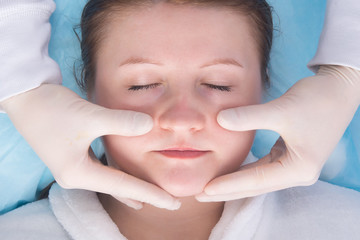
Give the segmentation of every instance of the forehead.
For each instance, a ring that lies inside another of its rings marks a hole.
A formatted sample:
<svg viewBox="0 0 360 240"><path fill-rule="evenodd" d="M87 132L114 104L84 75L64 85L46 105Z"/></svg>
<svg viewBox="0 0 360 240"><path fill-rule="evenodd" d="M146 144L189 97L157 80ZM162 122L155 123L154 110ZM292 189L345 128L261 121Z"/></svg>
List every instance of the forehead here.
<svg viewBox="0 0 360 240"><path fill-rule="evenodd" d="M120 62L125 59L137 57L154 59L167 62L186 64L205 61L210 58L233 58L239 61L244 65L248 65L258 64L259 61L257 51L256 42L253 35L252 26L248 18L239 12L236 12L226 8L214 7L199 7L188 5L177 5L163 3L148 7L142 7L132 8L127 11L120 11L116 13L108 20L106 33L104 38L99 47L99 51L98 60L111 57L115 62Z"/></svg>

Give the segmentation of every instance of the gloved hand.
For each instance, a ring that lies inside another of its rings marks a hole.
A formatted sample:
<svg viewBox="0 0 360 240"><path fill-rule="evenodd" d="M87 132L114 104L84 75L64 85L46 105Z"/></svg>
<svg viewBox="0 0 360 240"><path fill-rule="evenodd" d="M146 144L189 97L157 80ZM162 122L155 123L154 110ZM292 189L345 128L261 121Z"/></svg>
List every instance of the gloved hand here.
<svg viewBox="0 0 360 240"><path fill-rule="evenodd" d="M89 148L92 141L100 136L114 134L126 136L134 136L144 134L151 130L153 125L151 117L145 114L129 111L110 110L85 101L72 91L60 85L45 84L35 89L15 96L3 101L1 105L10 118L17 129L24 137L42 160L49 168L60 185L65 188L80 188L110 194L131 207L139 210L142 206L142 201L158 207L174 210L180 207L180 203L169 194L156 186L136 178L118 170L102 165Z"/></svg>
<svg viewBox="0 0 360 240"><path fill-rule="evenodd" d="M294 186L310 185L316 182L323 166L343 134L360 104L360 71L345 67L337 66L321 66L316 76L305 78L299 81L281 97L266 104L242 107L225 110L219 113L218 121L221 126L229 130L240 131L259 129L266 129L278 132L281 136L274 146L269 154L255 163L245 166L238 172L219 177L213 180L205 187L204 192L196 197L200 201L224 201L253 196Z"/></svg>

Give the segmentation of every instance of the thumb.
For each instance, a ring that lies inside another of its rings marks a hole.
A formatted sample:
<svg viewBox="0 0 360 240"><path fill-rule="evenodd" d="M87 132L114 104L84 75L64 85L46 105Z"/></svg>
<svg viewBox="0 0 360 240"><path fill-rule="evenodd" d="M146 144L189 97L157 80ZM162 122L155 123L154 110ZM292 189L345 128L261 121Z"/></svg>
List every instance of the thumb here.
<svg viewBox="0 0 360 240"><path fill-rule="evenodd" d="M278 132L278 126L280 126L281 117L280 113L281 113L280 109L272 102L263 104L255 105L239 107L228 109L221 111L220 112L217 117L217 120L220 126L226 129L233 131L244 131L260 129L272 130Z"/></svg>
<svg viewBox="0 0 360 240"><path fill-rule="evenodd" d="M153 127L153 121L151 117L147 114L133 111L108 109L107 108L99 107L100 109L92 114L91 129L95 130L92 133L98 137L104 135L112 135L133 136L137 136L145 134L150 131Z"/></svg>

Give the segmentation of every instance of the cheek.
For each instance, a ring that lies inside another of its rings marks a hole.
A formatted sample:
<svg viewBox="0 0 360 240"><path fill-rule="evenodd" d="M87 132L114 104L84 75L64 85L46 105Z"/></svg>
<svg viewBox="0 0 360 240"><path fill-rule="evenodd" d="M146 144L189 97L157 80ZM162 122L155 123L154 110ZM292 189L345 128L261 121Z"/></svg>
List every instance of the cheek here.
<svg viewBox="0 0 360 240"><path fill-rule="evenodd" d="M107 158L108 165L132 175L146 180L150 180L147 176L146 171L142 168L144 156L144 149L138 147L144 145L143 141L135 138L128 138L117 136L103 136L103 141Z"/></svg>
<svg viewBox="0 0 360 240"><path fill-rule="evenodd" d="M252 146L255 134L255 131L237 132L233 132L222 129L220 125L218 130L213 132L217 139L214 140L218 146L217 152L219 161L219 170L217 174L218 176L237 171L246 158L250 151Z"/></svg>
<svg viewBox="0 0 360 240"><path fill-rule="evenodd" d="M260 74L259 76L252 78L256 80L254 81L252 81L244 87L239 90L238 97L238 101L244 103L241 105L252 105L261 103L262 95L263 91L261 90L263 90Z"/></svg>
<svg viewBox="0 0 360 240"><path fill-rule="evenodd" d="M126 151L123 150L125 149L129 149L127 148L132 146L127 146L126 142L121 141L121 138L120 138L116 136L103 136L102 139L104 144L105 150L107 157L108 164L116 168L120 168L121 164L119 163L117 159L122 159L122 161L126 161L127 163Z"/></svg>
<svg viewBox="0 0 360 240"><path fill-rule="evenodd" d="M246 84L246 87L244 87L240 86L234 89L231 93L226 96L219 96L218 99L215 99L211 102L213 102L213 107L217 112L217 113L223 110L230 108L238 107L243 106L259 104L261 103L263 90L262 86L260 81L255 81L254 83L250 84Z"/></svg>
<svg viewBox="0 0 360 240"><path fill-rule="evenodd" d="M115 90L111 90L110 86L112 85L110 84L105 84L107 83L103 80L99 79L95 81L95 85L94 90L91 95L91 98L94 103L108 108L113 108L114 99L117 99L113 97L113 93L111 93Z"/></svg>

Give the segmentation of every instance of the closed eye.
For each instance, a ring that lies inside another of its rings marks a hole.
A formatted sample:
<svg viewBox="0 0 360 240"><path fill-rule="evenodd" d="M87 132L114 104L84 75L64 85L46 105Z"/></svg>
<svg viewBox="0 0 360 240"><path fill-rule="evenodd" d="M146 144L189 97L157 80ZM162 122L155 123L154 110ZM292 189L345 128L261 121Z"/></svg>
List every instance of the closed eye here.
<svg viewBox="0 0 360 240"><path fill-rule="evenodd" d="M222 91L226 92L230 92L231 91L231 87L229 86L216 85L207 83L205 83L201 84L211 89Z"/></svg>
<svg viewBox="0 0 360 240"><path fill-rule="evenodd" d="M129 91L134 91L145 90L152 89L157 87L162 83L152 83L154 84L140 85L134 85L128 88Z"/></svg>

